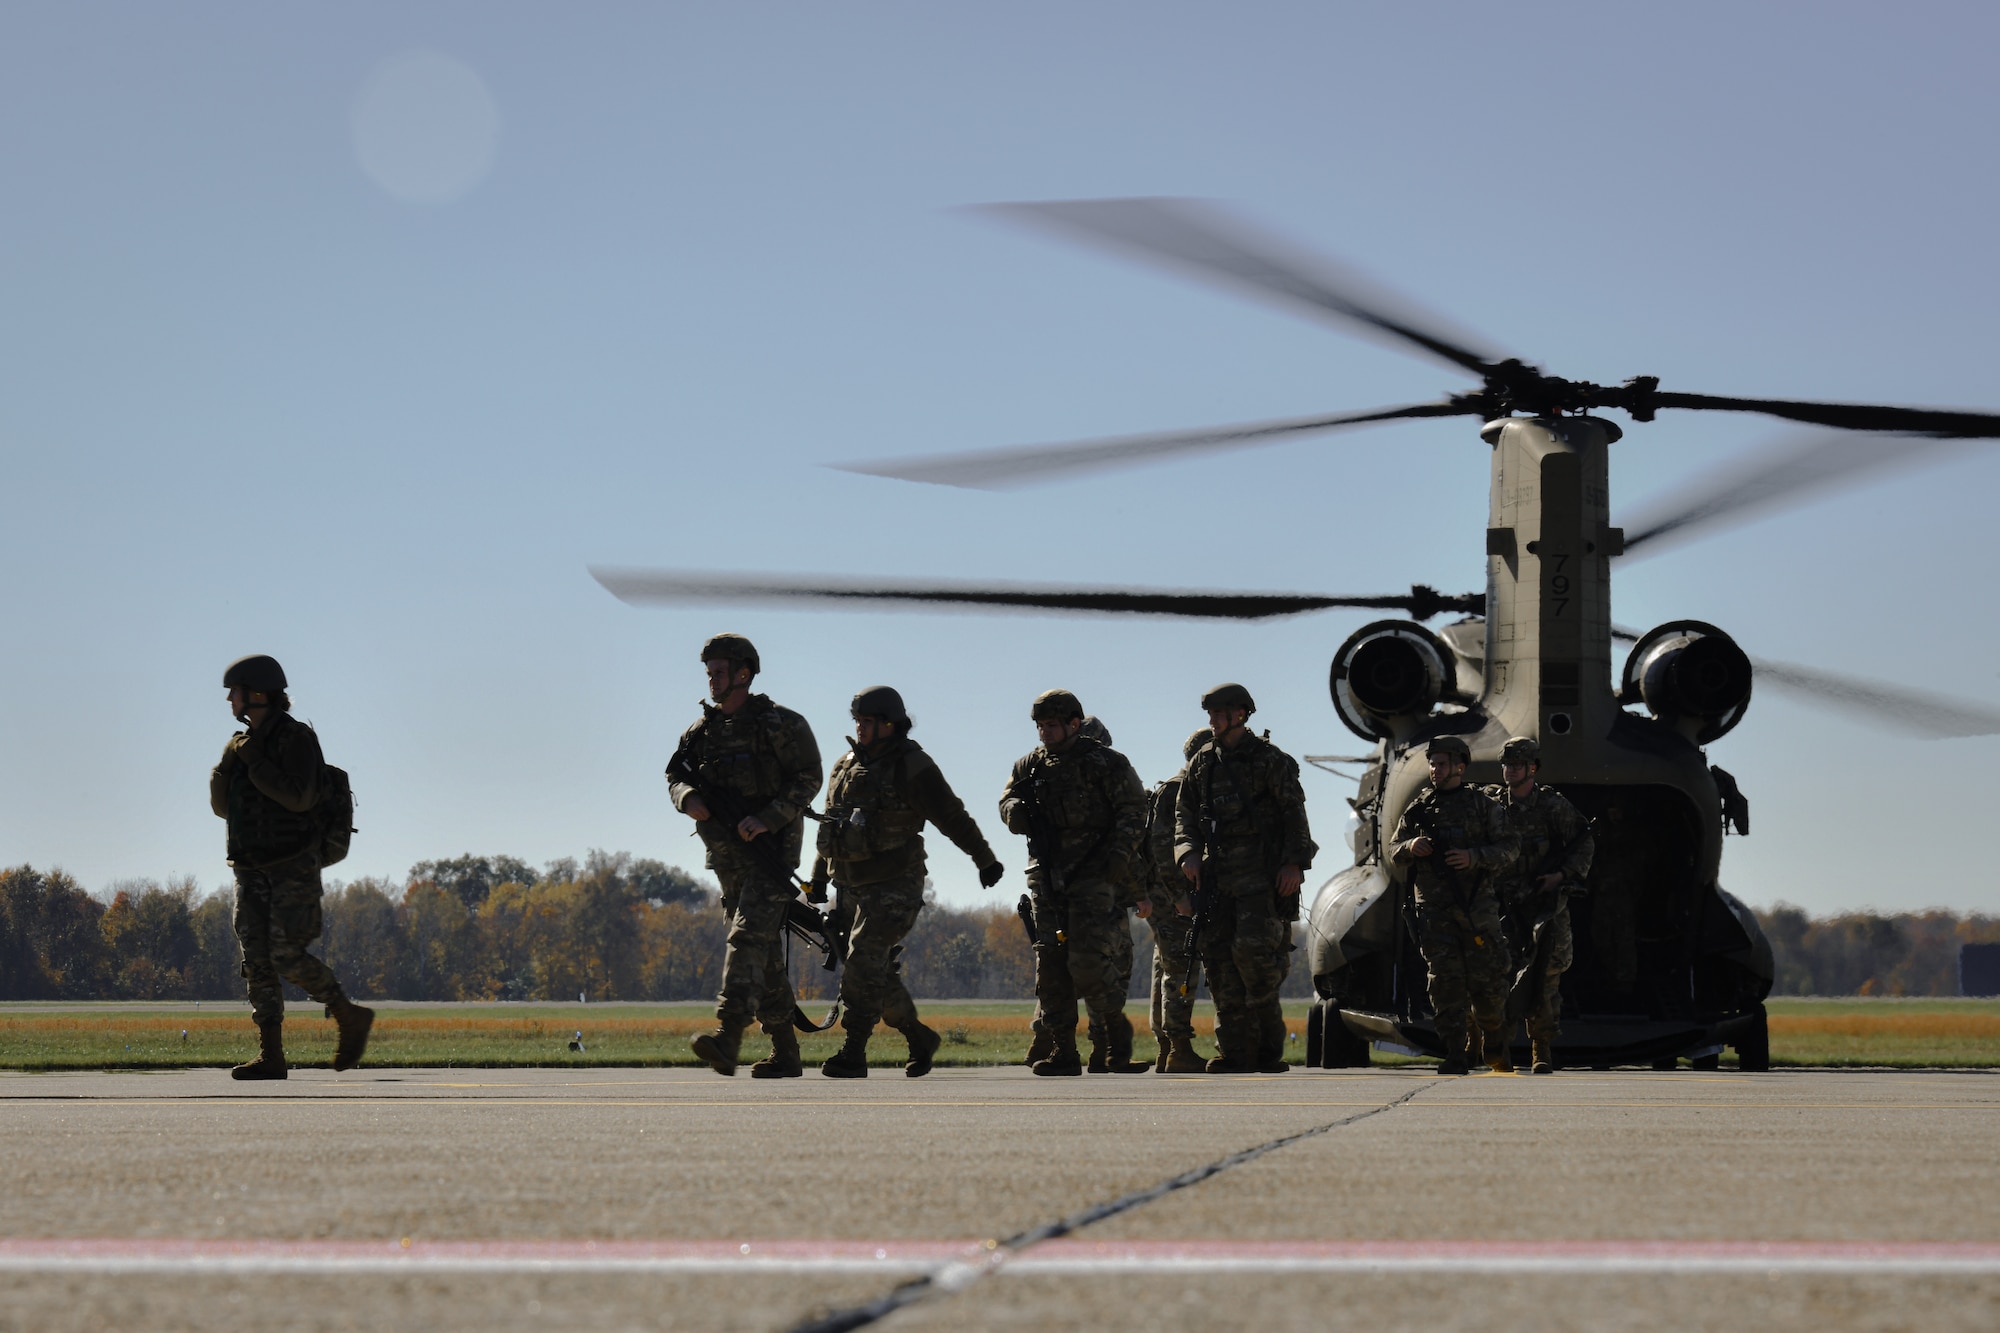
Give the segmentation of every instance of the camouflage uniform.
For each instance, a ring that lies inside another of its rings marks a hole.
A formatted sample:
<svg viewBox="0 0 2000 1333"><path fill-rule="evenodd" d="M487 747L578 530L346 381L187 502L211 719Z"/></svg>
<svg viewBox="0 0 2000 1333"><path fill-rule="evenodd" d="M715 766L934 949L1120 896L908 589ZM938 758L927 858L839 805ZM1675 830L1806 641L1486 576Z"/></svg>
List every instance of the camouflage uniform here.
<svg viewBox="0 0 2000 1333"><path fill-rule="evenodd" d="M1053 827L1057 847L1030 849L1057 861L1052 867L1031 856L1028 872L1039 936L1035 946L1037 1008L1036 1030L1073 1058L1079 1000L1088 1011L1094 1031L1129 1053L1132 1027L1123 1012L1130 972L1128 910L1134 896L1131 866L1145 832L1146 791L1123 754L1080 734L1057 754L1042 746L1016 762L998 808L1009 831L1030 833L1032 809L1039 807Z"/></svg>
<svg viewBox="0 0 2000 1333"><path fill-rule="evenodd" d="M1198 983L1184 996L1181 988L1188 978L1191 954L1187 947L1190 919L1177 913L1176 903L1187 895L1188 886L1173 857L1177 798L1186 769L1157 785L1152 794L1149 823L1146 891L1152 907L1148 919L1155 940L1151 982L1151 1021L1154 1034L1163 1045L1174 1037L1193 1039L1192 1017Z"/></svg>
<svg viewBox="0 0 2000 1333"><path fill-rule="evenodd" d="M1536 1004L1526 1017L1529 1037L1539 1043L1552 1043L1559 1026L1561 977L1573 963L1574 951L1570 919L1562 888L1581 888L1590 866L1593 847L1588 821L1562 794L1538 784L1526 799L1516 799L1506 785L1488 787L1486 795L1502 805L1508 829L1518 841L1517 860L1496 878L1498 899L1507 925L1514 966L1527 967L1537 946L1532 934L1533 923L1553 905L1554 913L1542 928L1551 945L1542 977L1534 979ZM1541 888L1536 879L1550 872L1561 872L1565 884L1553 892Z"/></svg>
<svg viewBox="0 0 2000 1333"><path fill-rule="evenodd" d="M786 866L798 866L804 845L800 812L810 805L822 782L821 756L805 718L755 693L734 715L705 702L702 717L683 733L676 759L699 775L702 786L732 794L770 830L759 838L773 840ZM756 1018L767 1033L789 1032L796 1002L785 966L784 924L787 907L799 894L795 883L758 863L730 821L713 812L695 826L706 847L706 863L721 884L723 906L729 922L717 1016L724 1029L741 1030ZM674 808L684 811L696 786L669 777Z"/></svg>
<svg viewBox="0 0 2000 1333"><path fill-rule="evenodd" d="M1283 1058L1286 1032L1279 993L1289 969L1293 923L1298 919L1301 894L1277 896L1275 882L1280 867L1292 865L1308 871L1318 848L1310 836L1297 762L1263 737L1247 732L1227 750L1211 741L1192 756L1176 797L1175 864L1199 853L1216 899L1198 945L1217 1013L1217 1041L1228 1058L1257 1066Z"/></svg>
<svg viewBox="0 0 2000 1333"><path fill-rule="evenodd" d="M261 1026L281 1023L284 1011L282 980L300 986L315 1002L334 1008L346 1002L338 980L324 962L306 951L322 930L322 889L317 851L317 825L309 812L319 799L323 756L313 729L275 707L255 727L232 736L210 778L211 808L227 821L227 855L236 880L236 899L232 924L242 950L242 969L254 1021Z"/></svg>
<svg viewBox="0 0 2000 1333"><path fill-rule="evenodd" d="M1392 838L1392 859L1413 881L1419 929L1419 946L1427 965L1429 994L1440 1037L1449 1057L1463 1051L1477 1057L1472 1021L1498 1044L1505 1021L1505 1003L1509 978L1509 956L1492 878L1514 862L1518 847L1500 806L1478 790L1462 785L1445 792L1429 787L1405 809ZM1450 871L1443 857L1448 850L1464 850L1473 857L1470 869ZM1419 837L1432 839L1432 855L1418 859L1409 849Z"/></svg>
<svg viewBox="0 0 2000 1333"><path fill-rule="evenodd" d="M848 958L840 983L844 1030L863 1041L880 1020L907 1034L918 1027L918 1013L892 958L923 907L926 863L922 827L929 821L983 869L997 858L933 759L914 741L899 735L880 753L861 755L851 750L836 761L827 788L824 821L819 825L815 882L825 873L841 891L843 907L853 912Z"/></svg>

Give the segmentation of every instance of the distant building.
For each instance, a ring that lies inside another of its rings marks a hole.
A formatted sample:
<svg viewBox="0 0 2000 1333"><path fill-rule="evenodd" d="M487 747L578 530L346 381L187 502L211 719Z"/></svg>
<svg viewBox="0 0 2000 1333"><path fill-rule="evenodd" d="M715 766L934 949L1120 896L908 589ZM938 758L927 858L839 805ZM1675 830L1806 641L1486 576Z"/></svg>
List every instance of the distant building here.
<svg viewBox="0 0 2000 1333"><path fill-rule="evenodd" d="M1959 957L1959 994L1970 997L2000 997L2000 943L1969 943L1961 946Z"/></svg>

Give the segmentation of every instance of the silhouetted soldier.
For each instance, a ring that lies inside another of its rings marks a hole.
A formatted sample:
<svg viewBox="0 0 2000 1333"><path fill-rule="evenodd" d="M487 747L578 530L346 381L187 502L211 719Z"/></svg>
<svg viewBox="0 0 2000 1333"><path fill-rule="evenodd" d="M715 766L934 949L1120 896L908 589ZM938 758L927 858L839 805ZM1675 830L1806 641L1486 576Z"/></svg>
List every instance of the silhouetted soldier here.
<svg viewBox="0 0 2000 1333"><path fill-rule="evenodd" d="M313 729L291 716L285 673L273 657L253 654L233 662L222 677L232 715L247 728L232 735L210 779L211 808L227 822L227 856L237 884L233 926L242 950L242 972L260 1039L259 1057L231 1070L238 1080L286 1079L288 1071L282 1040L284 980L301 987L338 1024L335 1070L355 1068L364 1053L375 1013L348 1000L331 968L306 950L322 931L321 826L313 813L323 796L324 759Z"/></svg>

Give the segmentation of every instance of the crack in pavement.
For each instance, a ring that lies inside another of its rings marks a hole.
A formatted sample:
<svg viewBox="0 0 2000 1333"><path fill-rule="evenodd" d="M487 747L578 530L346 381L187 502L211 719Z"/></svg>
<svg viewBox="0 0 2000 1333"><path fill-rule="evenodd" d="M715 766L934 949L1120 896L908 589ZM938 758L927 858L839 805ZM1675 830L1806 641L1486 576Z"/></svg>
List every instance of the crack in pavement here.
<svg viewBox="0 0 2000 1333"><path fill-rule="evenodd" d="M1292 1144L1346 1127L1402 1106L1436 1083L1425 1083L1384 1104L1247 1148L1152 1185L988 1244L988 1254L983 1260L954 1262L900 1285L873 1301L832 1311L794 1326L790 1333L843 1333L870 1325L905 1307L939 1296L955 1294L1000 1270L1008 1260L1035 1245L1052 1240L1165 1197Z"/></svg>

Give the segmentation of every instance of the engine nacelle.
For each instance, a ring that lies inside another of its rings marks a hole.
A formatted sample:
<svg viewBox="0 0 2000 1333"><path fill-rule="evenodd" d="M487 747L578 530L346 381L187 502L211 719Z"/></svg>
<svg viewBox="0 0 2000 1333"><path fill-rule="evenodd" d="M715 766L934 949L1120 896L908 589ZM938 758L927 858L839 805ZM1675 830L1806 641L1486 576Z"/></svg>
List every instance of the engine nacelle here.
<svg viewBox="0 0 2000 1333"><path fill-rule="evenodd" d="M1417 622L1381 621L1363 627L1344 641L1331 666L1330 690L1336 711L1345 725L1364 740L1401 742L1414 734L1440 701L1456 693L1455 656L1439 638Z"/></svg>
<svg viewBox="0 0 2000 1333"><path fill-rule="evenodd" d="M1620 695L1621 703L1643 702L1651 714L1681 732L1693 743L1702 746L1724 735L1741 721L1751 696L1753 671L1749 658L1724 631L1704 622L1683 619L1659 626L1640 638L1626 660Z"/></svg>

